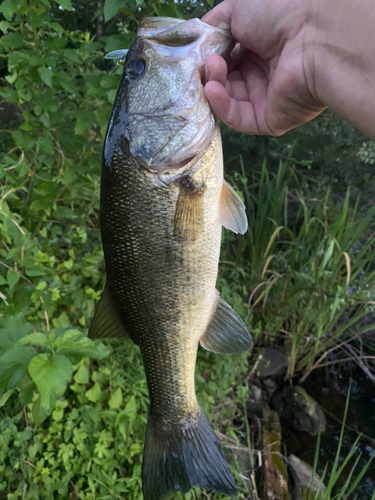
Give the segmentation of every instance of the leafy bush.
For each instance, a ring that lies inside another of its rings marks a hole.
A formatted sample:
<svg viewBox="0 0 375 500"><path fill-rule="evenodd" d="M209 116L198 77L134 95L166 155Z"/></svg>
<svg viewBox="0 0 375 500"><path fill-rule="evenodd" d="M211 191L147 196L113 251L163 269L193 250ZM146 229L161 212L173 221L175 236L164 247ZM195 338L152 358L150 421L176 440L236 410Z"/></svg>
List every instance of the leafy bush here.
<svg viewBox="0 0 375 500"><path fill-rule="evenodd" d="M54 498L96 500L118 498L141 500L141 462L148 404L148 394L139 348L129 341L114 340L110 343L111 357L89 364L88 359L83 359L74 366L74 375L63 398L57 401L51 416L39 427L35 426L34 413L35 401L28 404L26 411L20 409L15 396L11 396L0 415L0 499L2 490L6 493L8 500L14 500L25 495L28 500L49 500ZM242 377L246 364L246 355L236 355L228 364L228 357L215 355L202 350L199 354L199 362L197 372L197 394L203 408L211 418L217 411L221 430L232 425L236 404L224 405L225 396L237 382L242 383ZM197 490L183 498L201 498ZM229 437L235 436L234 431L229 429ZM216 494L213 498L222 498Z"/></svg>

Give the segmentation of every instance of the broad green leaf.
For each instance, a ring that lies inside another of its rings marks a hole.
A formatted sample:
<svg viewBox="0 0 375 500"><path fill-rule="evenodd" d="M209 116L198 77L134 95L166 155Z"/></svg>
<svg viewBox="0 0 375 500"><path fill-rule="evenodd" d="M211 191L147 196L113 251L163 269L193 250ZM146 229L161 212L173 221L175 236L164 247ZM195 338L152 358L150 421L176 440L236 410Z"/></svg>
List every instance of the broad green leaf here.
<svg viewBox="0 0 375 500"><path fill-rule="evenodd" d="M34 392L37 389L35 384L30 378L29 374L27 373L26 373L18 385L19 391L19 399L22 405L25 406L30 403L31 403L33 398Z"/></svg>
<svg viewBox="0 0 375 500"><path fill-rule="evenodd" d="M87 367L83 364L82 363L74 376L74 381L78 384L87 384L89 381L89 371Z"/></svg>
<svg viewBox="0 0 375 500"><path fill-rule="evenodd" d="M72 9L72 5L71 0L56 0L59 5L65 10L67 10L71 11Z"/></svg>
<svg viewBox="0 0 375 500"><path fill-rule="evenodd" d="M105 22L107 22L115 16L120 10L124 5L123 1L119 0L105 0L104 9L104 14Z"/></svg>
<svg viewBox="0 0 375 500"><path fill-rule="evenodd" d="M19 101L19 99L17 91L12 88L8 87L4 87L6 88L1 88L0 93L1 96L6 100L10 102L15 103L17 104Z"/></svg>
<svg viewBox="0 0 375 500"><path fill-rule="evenodd" d="M8 400L12 393L14 389L11 389L6 392L0 397L0 407L4 406Z"/></svg>
<svg viewBox="0 0 375 500"><path fill-rule="evenodd" d="M38 68L38 72L42 80L47 86L52 87L52 82L53 72L52 70L45 66L41 66Z"/></svg>
<svg viewBox="0 0 375 500"><path fill-rule="evenodd" d="M85 394L85 395L91 402L95 403L99 401L101 396L101 389L99 384L96 381L92 388L88 390Z"/></svg>
<svg viewBox="0 0 375 500"><path fill-rule="evenodd" d="M36 332L21 338L18 342L19 345L27 345L46 346L50 345L50 342L45 334L38 332Z"/></svg>
<svg viewBox="0 0 375 500"><path fill-rule="evenodd" d="M32 414L33 420L35 424L37 427L48 417L52 410L50 411L43 407L41 395L38 395L38 397L36 401L34 401L32 408Z"/></svg>
<svg viewBox="0 0 375 500"><path fill-rule="evenodd" d="M15 346L1 355L0 360L0 396L6 391L16 386L18 383L27 372L29 364L33 358L37 355L37 351L31 347L27 346Z"/></svg>
<svg viewBox="0 0 375 500"><path fill-rule="evenodd" d="M52 356L48 354L39 354L33 358L29 366L29 373L32 379L35 383L41 395L40 403L47 412L51 412L57 399L63 394L66 389L67 385L71 378L73 370L72 365L68 358L59 354Z"/></svg>
<svg viewBox="0 0 375 500"><path fill-rule="evenodd" d="M18 271L11 269L10 268L7 272L7 279L9 287L12 290L16 284L17 284L20 279L20 274Z"/></svg>
<svg viewBox="0 0 375 500"><path fill-rule="evenodd" d="M53 325L57 328L65 328L69 327L70 322L68 317L65 311L63 311L58 318L54 318L53 323Z"/></svg>
<svg viewBox="0 0 375 500"><path fill-rule="evenodd" d="M0 24L0 30L5 34L7 30L10 25L10 23L6 21L1 21Z"/></svg>
<svg viewBox="0 0 375 500"><path fill-rule="evenodd" d="M114 409L118 409L121 407L123 398L122 397L122 392L121 388L117 388L116 390L111 397L108 403L110 408Z"/></svg>
<svg viewBox="0 0 375 500"><path fill-rule="evenodd" d="M6 48L12 48L12 49L20 47L22 43L24 38L21 34L13 32L11 32L6 35L1 37L0 40L0 46L2 46Z"/></svg>
<svg viewBox="0 0 375 500"><path fill-rule="evenodd" d="M4 17L9 21L13 20L12 19L12 15L18 10L19 6L19 1L17 0L3 0L0 4L0 12L4 14Z"/></svg>
<svg viewBox="0 0 375 500"><path fill-rule="evenodd" d="M83 357L89 357L99 359L106 357L110 352L105 348L103 344L97 344L77 330L69 330L55 340L55 345L60 349L60 353L73 358L78 361Z"/></svg>
<svg viewBox="0 0 375 500"><path fill-rule="evenodd" d="M5 316L2 320L3 326L0 330L0 351L5 351L10 349L15 346L19 339L31 333L33 329L32 325L29 323L27 323L22 313L17 315L11 316Z"/></svg>

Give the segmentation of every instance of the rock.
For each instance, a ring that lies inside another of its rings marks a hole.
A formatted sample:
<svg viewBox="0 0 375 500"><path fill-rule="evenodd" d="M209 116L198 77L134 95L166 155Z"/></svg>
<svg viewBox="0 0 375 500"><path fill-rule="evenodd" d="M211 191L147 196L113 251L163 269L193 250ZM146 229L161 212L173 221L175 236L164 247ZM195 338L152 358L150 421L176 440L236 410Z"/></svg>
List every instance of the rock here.
<svg viewBox="0 0 375 500"><path fill-rule="evenodd" d="M266 348L263 354L258 358L258 362L257 371L259 374L260 378L279 377L283 377L286 373L288 366L288 359L286 355L278 349L272 348Z"/></svg>
<svg viewBox="0 0 375 500"><path fill-rule="evenodd" d="M249 387L249 399L253 400L256 403L262 403L262 390L258 386L254 384L250 384Z"/></svg>
<svg viewBox="0 0 375 500"><path fill-rule="evenodd" d="M267 406L263 408L263 418L262 435L263 461L262 468L264 495L265 500L292 500L288 490L288 475L286 466L281 453L281 428L279 419L277 413L273 411Z"/></svg>
<svg viewBox="0 0 375 500"><path fill-rule="evenodd" d="M267 378L263 380L264 385L269 389L272 391L274 391L277 387L277 383L271 378Z"/></svg>
<svg viewBox="0 0 375 500"><path fill-rule="evenodd" d="M290 480L291 488L292 500L314 500L318 491L322 492L325 490L325 486L320 477L315 473L313 475L313 469L311 466L294 455L289 455L288 460L289 469L291 481ZM313 481L311 483L311 477L314 475Z"/></svg>
<svg viewBox="0 0 375 500"><path fill-rule="evenodd" d="M322 410L316 401L310 396L306 392L301 386L292 387L286 386L272 397L272 403L275 409L282 419L288 420L288 422L293 424L292 427L297 430L306 432L313 436L317 435L319 431L325 432L327 423L326 418Z"/></svg>
<svg viewBox="0 0 375 500"><path fill-rule="evenodd" d="M247 410L249 416L254 415L261 416L264 405L265 407L265 403L263 400L263 393L261 388L254 384L250 384L249 389L249 397L246 404Z"/></svg>

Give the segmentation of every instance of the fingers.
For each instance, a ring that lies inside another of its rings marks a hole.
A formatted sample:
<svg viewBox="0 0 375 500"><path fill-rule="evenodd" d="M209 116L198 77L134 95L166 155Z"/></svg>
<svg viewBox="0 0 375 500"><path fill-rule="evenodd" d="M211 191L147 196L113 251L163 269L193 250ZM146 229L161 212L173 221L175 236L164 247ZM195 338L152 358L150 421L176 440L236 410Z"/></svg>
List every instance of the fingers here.
<svg viewBox="0 0 375 500"><path fill-rule="evenodd" d="M213 80L218 82L225 86L227 78L227 65L224 59L217 55L213 54L208 57L205 62L205 82Z"/></svg>
<svg viewBox="0 0 375 500"><path fill-rule="evenodd" d="M216 116L229 126L238 131L250 134L259 134L257 127L252 104L248 101L239 101L231 97L230 96L226 88L217 81L209 81L205 87L205 93L209 101L213 111Z"/></svg>
<svg viewBox="0 0 375 500"><path fill-rule="evenodd" d="M202 17L202 21L213 26L228 29L230 29L233 9L233 2L230 0L226 0L221 3Z"/></svg>
<svg viewBox="0 0 375 500"><path fill-rule="evenodd" d="M227 77L227 67L225 61L220 57L216 55L208 58L206 62L206 73L208 81L205 86L205 93L216 116L229 126L238 131L250 134L265 134L278 135L267 125L266 116L267 91L269 85L269 81L265 71L256 63L257 58L249 57L242 66L241 70L233 71Z"/></svg>

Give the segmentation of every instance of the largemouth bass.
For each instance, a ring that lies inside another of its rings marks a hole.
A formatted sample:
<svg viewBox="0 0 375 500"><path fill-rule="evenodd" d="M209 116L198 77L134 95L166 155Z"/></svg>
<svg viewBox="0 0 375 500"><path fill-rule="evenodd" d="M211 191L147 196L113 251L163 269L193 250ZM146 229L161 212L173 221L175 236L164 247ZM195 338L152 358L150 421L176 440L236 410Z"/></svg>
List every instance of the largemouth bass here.
<svg viewBox="0 0 375 500"><path fill-rule="evenodd" d="M145 440L142 475L144 500L159 500L173 491L186 492L194 486L210 489L232 496L237 493L234 481L218 440L195 396L194 375L198 343L208 350L220 353L233 353L251 349L252 341L245 324L215 290L221 239L221 225L241 234L248 228L243 204L234 190L224 181L220 132L205 96L201 81L205 58L212 53L224 55L232 48L232 39L227 31L206 25L197 19L186 21L168 18L148 18L141 25L135 42L126 54L123 76L112 111L104 146L101 188L101 228L107 275L107 283L89 332L90 337L98 338L128 335L141 349L150 397L150 407Z"/></svg>

